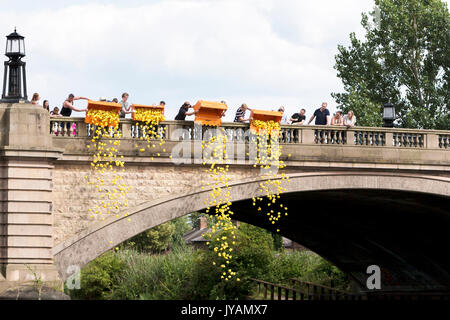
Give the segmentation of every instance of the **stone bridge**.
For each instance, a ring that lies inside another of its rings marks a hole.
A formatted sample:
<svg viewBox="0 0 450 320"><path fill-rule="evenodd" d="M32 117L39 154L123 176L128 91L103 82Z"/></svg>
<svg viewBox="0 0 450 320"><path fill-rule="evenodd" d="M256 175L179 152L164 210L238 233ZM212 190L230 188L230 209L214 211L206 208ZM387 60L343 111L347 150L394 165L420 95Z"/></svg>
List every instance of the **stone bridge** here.
<svg viewBox="0 0 450 320"><path fill-rule="evenodd" d="M227 136L234 218L271 230L279 228L281 234L313 250L350 275L364 291L368 265L378 265L382 269L382 291L417 290L441 291L450 289L450 267L447 261L450 220L449 204L450 188L450 131L416 130L356 127L348 129L344 127L283 125L281 138L282 158L288 166L282 171L291 177L280 202L289 206L289 216L282 218L275 228L264 218L257 215L251 198L257 196L262 174L249 157L248 124L224 123L222 127ZM92 129L79 118L49 118L48 114L27 104L0 105L0 180L1 186L0 259L3 281L17 281L30 279L29 266L38 270L44 280L66 279L71 273L70 266L82 266L127 239L157 225L192 212L204 210L208 190L201 188L208 179L202 159L194 157L201 148L201 136L209 134L189 121L163 121L165 144L140 153L147 143L141 140L143 133L133 120L121 120L120 127L122 135L119 154L125 156L125 172L118 173L125 184L129 186L127 216L110 216L103 221L91 219L88 210L100 202L94 188L86 184L85 176L91 175L92 151L86 148L92 137ZM174 154L183 156L183 164L174 164ZM66 132L66 122L70 123L70 130Z"/></svg>

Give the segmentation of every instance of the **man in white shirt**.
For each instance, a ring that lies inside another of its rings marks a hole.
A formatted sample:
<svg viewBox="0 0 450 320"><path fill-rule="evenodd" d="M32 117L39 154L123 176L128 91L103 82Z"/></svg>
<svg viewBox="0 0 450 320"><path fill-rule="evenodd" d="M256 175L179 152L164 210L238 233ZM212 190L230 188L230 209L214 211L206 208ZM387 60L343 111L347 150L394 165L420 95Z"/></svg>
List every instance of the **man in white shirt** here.
<svg viewBox="0 0 450 320"><path fill-rule="evenodd" d="M128 101L129 94L127 93L123 93L122 96L122 100L119 102L122 106L119 117L121 118L125 118L126 114L133 113L129 110L131 109L131 105L130 107Z"/></svg>

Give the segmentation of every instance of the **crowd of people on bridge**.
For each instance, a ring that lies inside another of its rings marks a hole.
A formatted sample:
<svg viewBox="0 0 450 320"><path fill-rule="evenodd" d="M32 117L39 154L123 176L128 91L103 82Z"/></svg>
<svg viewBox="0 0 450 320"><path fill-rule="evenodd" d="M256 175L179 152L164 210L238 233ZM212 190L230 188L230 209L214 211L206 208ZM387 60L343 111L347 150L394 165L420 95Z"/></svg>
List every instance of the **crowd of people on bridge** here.
<svg viewBox="0 0 450 320"><path fill-rule="evenodd" d="M277 111L283 113L281 124L304 125L309 124L315 119L314 125L346 126L348 128L356 125L356 117L353 111L349 110L347 114L343 115L342 111L337 111L332 117L327 107L327 103L323 102L320 108L316 109L307 123L306 120L306 109L301 108L299 112L295 113L288 119L284 114L285 109L284 106L279 107ZM79 100L89 100L88 98L80 96L76 96L70 93L63 103L61 108L55 107L50 111L49 101L44 99L42 107L49 112L52 117L70 117L73 111L80 112L84 112L88 109L79 109L74 106L74 101ZM109 100L102 98L99 99L100 101L120 103L121 107L119 118L125 118L127 114L133 113L132 106L128 103L129 94L124 92L120 101L116 98ZM234 122L246 123L251 121L251 110L244 102L237 110L234 118ZM186 120L187 116L195 115L198 111L193 110L189 111L193 107L187 100L180 108L174 120ZM38 93L34 93L31 102L33 104L39 105L40 97ZM165 106L165 102L160 100L160 105ZM250 111L250 115L246 117L247 111ZM225 110L221 115L225 117ZM226 104L225 100L220 102Z"/></svg>

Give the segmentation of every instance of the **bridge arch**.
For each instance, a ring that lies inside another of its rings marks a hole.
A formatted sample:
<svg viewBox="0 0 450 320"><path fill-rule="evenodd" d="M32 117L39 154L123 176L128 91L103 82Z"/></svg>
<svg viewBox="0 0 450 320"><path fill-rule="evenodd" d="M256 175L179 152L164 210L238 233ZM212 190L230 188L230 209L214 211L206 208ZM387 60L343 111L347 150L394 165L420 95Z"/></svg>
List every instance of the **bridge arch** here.
<svg viewBox="0 0 450 320"><path fill-rule="evenodd" d="M89 228L55 246L53 250L54 259L62 279L66 279L70 274L65 273L70 265L82 266L126 240L153 227L195 211L205 210L204 200L207 198L208 190L195 190L185 194L166 197L148 202L130 210L130 222L126 217L116 218L112 217ZM287 191L283 195L293 201L301 195L324 192L336 198L361 191L368 193L387 192L399 192L398 197L405 195L424 195L423 202L433 202L437 199L447 205L450 195L449 178L432 176L421 174L409 174L378 172L369 173L347 172L331 172L291 174L290 182L286 184ZM363 267L369 263L377 263L376 259L371 257L372 252L391 268L394 276L392 287L410 290L406 284L414 278L414 286L423 289L450 288L450 278L449 269L434 261L429 261L438 277L428 274L407 263L402 267L406 268L403 272L399 266L404 257L392 252L378 242L369 239L362 244L356 242L351 244L352 248L348 254L332 252L322 245L324 240L314 238L314 228L302 229L302 234L308 234L309 238L298 237L293 227L285 233L281 225L281 234L307 247L328 259L353 277L363 288L365 276ZM234 205L240 206L242 213L232 218L258 225L257 220L248 212L253 211L250 205L252 197L258 196L258 190L261 180L243 180L231 184L231 197ZM290 217L295 215L294 208L289 204ZM450 216L444 217L444 222L450 227ZM352 261L351 253L356 255L361 261ZM260 226L270 229L270 225L262 223ZM309 215L315 215L312 210ZM442 218L441 211L438 215Z"/></svg>

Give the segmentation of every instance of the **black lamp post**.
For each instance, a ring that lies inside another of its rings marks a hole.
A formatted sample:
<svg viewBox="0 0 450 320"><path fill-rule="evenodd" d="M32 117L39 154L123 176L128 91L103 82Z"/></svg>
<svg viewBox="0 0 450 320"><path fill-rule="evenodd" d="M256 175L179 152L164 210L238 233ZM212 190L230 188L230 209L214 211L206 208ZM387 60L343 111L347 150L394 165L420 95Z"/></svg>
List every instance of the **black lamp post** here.
<svg viewBox="0 0 450 320"><path fill-rule="evenodd" d="M20 60L25 56L25 50L24 37L17 33L15 28L14 32L7 36L7 40L5 54L10 60L4 62L4 77L2 98L0 102L15 103L23 100L27 101L26 77L25 66L25 62Z"/></svg>
<svg viewBox="0 0 450 320"><path fill-rule="evenodd" d="M394 127L394 124L393 123L395 119L395 109L393 105L389 102L383 106L383 127L390 127L390 128Z"/></svg>

